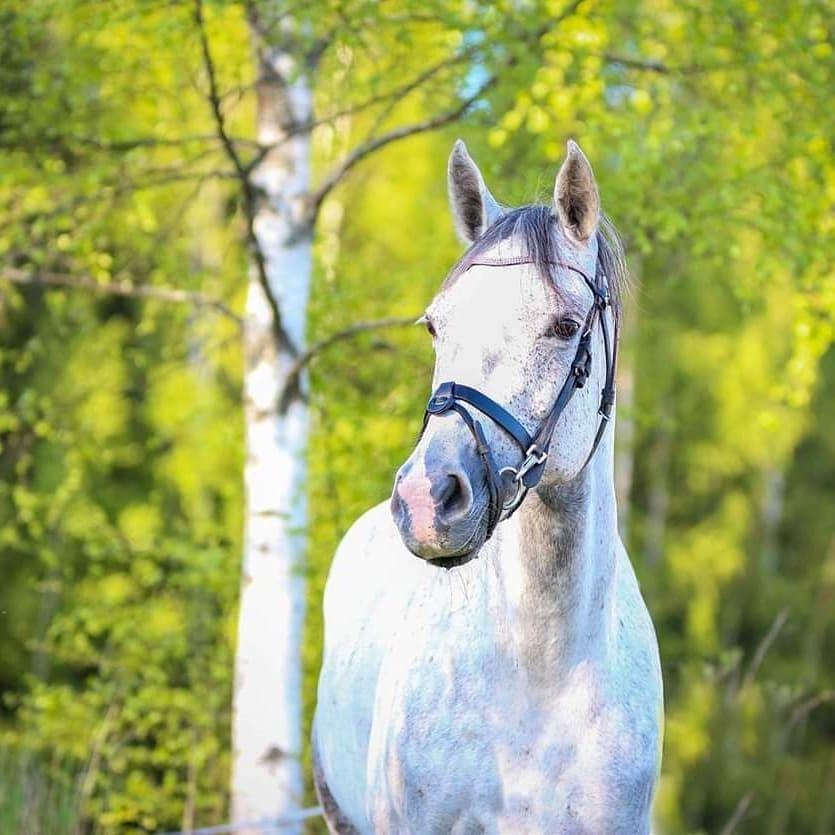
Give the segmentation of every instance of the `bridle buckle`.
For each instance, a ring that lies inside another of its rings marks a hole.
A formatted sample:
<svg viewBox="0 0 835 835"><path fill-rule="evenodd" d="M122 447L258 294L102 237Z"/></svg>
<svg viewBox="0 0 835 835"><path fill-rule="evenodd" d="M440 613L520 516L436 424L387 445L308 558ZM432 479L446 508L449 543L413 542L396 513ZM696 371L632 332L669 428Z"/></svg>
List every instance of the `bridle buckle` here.
<svg viewBox="0 0 835 835"><path fill-rule="evenodd" d="M539 449L536 444L532 444L526 452L525 458L516 473L514 479L521 482L530 470L544 462L548 458L548 453Z"/></svg>
<svg viewBox="0 0 835 835"><path fill-rule="evenodd" d="M576 384L578 388L583 388L591 373L591 366L592 360L590 348L591 332L589 329L581 337L576 357L572 363L571 372L576 379Z"/></svg>
<svg viewBox="0 0 835 835"><path fill-rule="evenodd" d="M536 444L532 444L526 452L525 457L518 469L510 466L505 467L500 470L500 476L508 475L516 485L513 497L502 505L503 518L506 518L516 510L526 495L528 488L525 484L524 478L531 470L540 465L548 458L548 452L539 449Z"/></svg>
<svg viewBox="0 0 835 835"><path fill-rule="evenodd" d="M454 389L452 383L442 383L430 398L426 408L426 412L431 415L440 414L450 409L454 403L455 399Z"/></svg>

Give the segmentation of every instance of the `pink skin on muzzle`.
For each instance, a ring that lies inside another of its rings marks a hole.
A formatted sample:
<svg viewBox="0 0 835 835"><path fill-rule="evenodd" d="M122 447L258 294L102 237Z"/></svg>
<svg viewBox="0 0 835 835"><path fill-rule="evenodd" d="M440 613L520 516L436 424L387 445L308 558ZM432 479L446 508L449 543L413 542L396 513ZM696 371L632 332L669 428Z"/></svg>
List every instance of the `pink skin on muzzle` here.
<svg viewBox="0 0 835 835"><path fill-rule="evenodd" d="M411 472L399 481L396 487L397 492L409 515L413 536L418 540L429 544L437 542L437 532L435 528L435 503L431 495L431 483L428 477L422 472Z"/></svg>

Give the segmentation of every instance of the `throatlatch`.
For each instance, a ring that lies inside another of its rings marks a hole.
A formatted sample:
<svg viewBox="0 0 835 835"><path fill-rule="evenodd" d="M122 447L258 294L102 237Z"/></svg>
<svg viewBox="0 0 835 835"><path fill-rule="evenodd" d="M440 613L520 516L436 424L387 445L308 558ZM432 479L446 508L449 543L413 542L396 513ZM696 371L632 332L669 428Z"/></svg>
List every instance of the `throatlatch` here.
<svg viewBox="0 0 835 835"><path fill-rule="evenodd" d="M571 369L548 415L532 437L519 421L502 406L478 390L455 382L443 382L434 391L426 407L423 429L431 417L453 410L460 416L474 437L477 451L485 467L490 500L486 538L491 536L497 524L512 515L522 503L528 491L536 486L542 477L556 425L576 390L583 388L590 377L592 364L591 341L595 324L599 321L603 338L606 372L598 413L601 417L592 446L580 472L586 467L596 452L610 419L615 400L615 382L618 336L616 331L612 340L604 312L610 303L606 276L599 269L593 281L585 272L566 264L559 264L581 276L593 293L594 301L586 317ZM490 419L506 433L522 451L523 458L518 467L498 468L487 444L481 425L461 403L468 404ZM496 266L531 263L526 259L495 262L477 262L471 265ZM514 494L509 500L502 502L505 482L514 484Z"/></svg>

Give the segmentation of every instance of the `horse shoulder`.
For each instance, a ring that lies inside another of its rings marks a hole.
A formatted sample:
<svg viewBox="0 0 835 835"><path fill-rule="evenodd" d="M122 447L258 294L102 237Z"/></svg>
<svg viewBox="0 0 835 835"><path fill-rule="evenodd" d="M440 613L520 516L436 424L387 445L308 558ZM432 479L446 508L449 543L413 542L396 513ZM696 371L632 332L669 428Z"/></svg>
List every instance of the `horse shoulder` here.
<svg viewBox="0 0 835 835"><path fill-rule="evenodd" d="M323 596L324 630L324 664L355 659L358 651L376 657L390 641L394 626L400 621L404 605L416 582L411 582L411 575L426 568L405 549L393 523L387 503L380 503L358 518L340 542L331 565Z"/></svg>

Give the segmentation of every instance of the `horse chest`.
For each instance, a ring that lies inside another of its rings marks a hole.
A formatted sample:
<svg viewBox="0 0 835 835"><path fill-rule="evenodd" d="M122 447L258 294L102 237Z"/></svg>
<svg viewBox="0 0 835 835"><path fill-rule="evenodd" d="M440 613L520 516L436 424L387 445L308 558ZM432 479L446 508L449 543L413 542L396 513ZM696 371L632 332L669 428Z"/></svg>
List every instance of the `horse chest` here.
<svg viewBox="0 0 835 835"><path fill-rule="evenodd" d="M555 666L554 653L561 631L543 622L530 636L518 614L497 604L492 567L484 561L454 575L432 573L413 559L393 560L389 548L362 549L367 576L374 578L358 600L354 564L345 558L335 561L325 602L329 632L319 691L316 740L324 779L344 814L361 833L579 833L639 835L648 831L650 801L657 770L659 743L660 679L650 626L640 626L641 602L631 573L626 574L615 621L622 626L601 651L587 645L578 664Z"/></svg>
<svg viewBox="0 0 835 835"><path fill-rule="evenodd" d="M500 650L493 639L460 644L449 637L464 637L453 630L431 647L418 641L410 653L398 653L383 663L370 747L367 804L375 831L422 832L613 832L611 803L619 794L613 781L624 764L611 741L628 728L618 729L618 712L606 703L599 670L589 663L576 670L562 686L534 686L513 655Z"/></svg>

